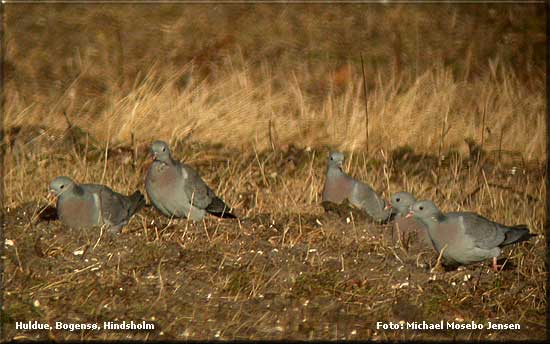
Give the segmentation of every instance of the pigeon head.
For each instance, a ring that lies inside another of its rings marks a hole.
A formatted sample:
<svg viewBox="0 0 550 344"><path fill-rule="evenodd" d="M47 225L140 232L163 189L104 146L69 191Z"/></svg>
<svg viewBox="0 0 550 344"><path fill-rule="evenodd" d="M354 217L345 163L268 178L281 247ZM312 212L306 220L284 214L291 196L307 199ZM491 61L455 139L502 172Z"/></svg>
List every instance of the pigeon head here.
<svg viewBox="0 0 550 344"><path fill-rule="evenodd" d="M166 163L170 161L171 160L170 151L168 144L163 141L155 141L151 146L151 152L153 159L153 160L162 162Z"/></svg>
<svg viewBox="0 0 550 344"><path fill-rule="evenodd" d="M328 161L329 167L342 167L342 165L344 161L344 154L340 152L334 151L329 154L329 158Z"/></svg>
<svg viewBox="0 0 550 344"><path fill-rule="evenodd" d="M411 194L407 192L400 192L393 195L392 196L390 200L391 206L391 207L396 209L401 214L405 215L409 212L410 208L416 201L415 197Z"/></svg>
<svg viewBox="0 0 550 344"><path fill-rule="evenodd" d="M428 219L434 218L436 219L440 217L441 213L435 204L431 201L427 200L422 200L424 201L419 201L415 203L410 207L410 210L406 217L410 217L413 216L422 220L423 219L427 220Z"/></svg>
<svg viewBox="0 0 550 344"><path fill-rule="evenodd" d="M56 196L57 197L68 190L69 190L73 189L75 185L74 181L70 178L65 176L60 176L51 181L50 185L49 186L50 192Z"/></svg>

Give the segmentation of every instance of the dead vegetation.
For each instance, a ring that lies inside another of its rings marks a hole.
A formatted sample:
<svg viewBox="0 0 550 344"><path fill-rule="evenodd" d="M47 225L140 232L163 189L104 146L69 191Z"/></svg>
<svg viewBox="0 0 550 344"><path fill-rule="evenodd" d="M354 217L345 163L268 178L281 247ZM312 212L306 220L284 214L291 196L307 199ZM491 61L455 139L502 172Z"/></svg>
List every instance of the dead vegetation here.
<svg viewBox="0 0 550 344"><path fill-rule="evenodd" d="M545 331L545 286L543 221L545 196L543 169L544 100L539 35L545 23L537 15L537 6L492 6L483 4L477 18L458 6L369 6L367 11L358 11L358 5L327 7L273 6L201 6L115 7L12 5L6 7L7 62L4 155L4 300L2 318L4 339L440 339L543 339ZM369 223L360 213L340 209L326 214L319 201L329 149L346 151L345 170L387 196L402 189L435 201L443 211L472 210L502 223L526 223L539 237L504 251L505 269L497 275L481 264L448 271L435 269L436 253L407 251L392 242L390 228ZM136 215L121 235L112 237L98 231L78 232L63 227L46 207L47 184L57 175L68 175L79 181L106 184L122 194L144 189L148 145L153 138L170 141L175 156L195 167L219 195L237 210L238 222L209 218L198 224L164 218L150 206ZM15 331L15 321L51 322L149 321L156 325L155 331L35 331ZM419 321L520 323L520 331L377 331L376 322ZM369 156L365 155L365 117L360 52L365 58L369 100Z"/></svg>
<svg viewBox="0 0 550 344"><path fill-rule="evenodd" d="M363 157L355 155L349 162L350 172L388 193L405 188L424 198L433 198L446 209L470 209L505 223L527 223L539 237L504 252L507 269L498 274L490 272L489 264L471 266L457 270L430 272L438 257L432 252L407 252L392 242L389 228L368 223L364 218L348 213L325 213L319 200L328 149L312 149L300 152L300 158L290 162L297 153L281 151L247 154L224 148L193 144L186 147L186 160L197 167L217 192L238 209L240 221L209 219L195 225L183 220L170 221L151 208L142 209L120 236L111 237L98 231L75 232L39 215L46 198L33 190L44 190L51 177L83 163L84 155L68 154L65 148L50 152L15 153L11 158L20 162L8 177L9 185L19 185L20 194L13 188L8 194L22 198L8 207L5 237L14 244L5 247L5 289L4 328L6 337L69 339L85 338L108 339L140 338L205 339L278 339L369 338L373 339L434 338L542 338L544 331L544 243L542 233L543 205L543 176L533 171L511 176L503 168L487 174L472 173L460 159L441 168L440 195L436 195L433 174L437 166L424 159L409 163L369 160L363 165ZM142 319L156 323L155 332L27 332L14 330L14 321L33 319L44 321L91 322ZM376 321L418 321L437 322L442 321L521 323L521 331L454 331L400 332L376 330ZM139 155L135 172L131 162L118 162L120 153L111 153L107 158L107 166L103 181L117 190L143 188L142 172L148 163L144 155ZM90 164L75 177L101 180L104 165L101 160ZM482 188L463 202L459 199L478 185ZM485 180L515 189L494 188ZM39 167L41 161L47 161L48 166Z"/></svg>
<svg viewBox="0 0 550 344"><path fill-rule="evenodd" d="M368 95L370 150L374 152L412 144L417 151L433 154L440 142L441 128L446 127L442 151L455 150L466 153L465 137L472 137L488 151L516 151L527 161L544 159L544 17L540 6L480 4L474 15L466 6L305 5L279 6L275 5L233 6L184 5L134 6L50 6L18 4L6 7L7 64L5 125L8 129L31 125L65 130L70 122L104 146L131 145L133 140L148 142L154 139L197 141L222 144L237 149L253 145L260 151L275 144L306 146L333 145L349 151L366 147L362 60L363 55Z"/></svg>

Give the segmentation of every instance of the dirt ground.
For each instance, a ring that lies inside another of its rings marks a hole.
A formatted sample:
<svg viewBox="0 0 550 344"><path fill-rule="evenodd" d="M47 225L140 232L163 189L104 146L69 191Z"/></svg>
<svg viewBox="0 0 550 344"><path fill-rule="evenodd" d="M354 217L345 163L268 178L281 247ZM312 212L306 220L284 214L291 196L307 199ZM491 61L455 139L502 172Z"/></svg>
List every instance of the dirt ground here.
<svg viewBox="0 0 550 344"><path fill-rule="evenodd" d="M104 175L106 184L121 192L144 191L143 177L147 167L146 146L101 152L88 151L67 141L61 145L41 145L34 148L7 148L6 193L14 195L5 213L3 262L4 272L3 339L46 339L65 340L88 339L226 339L346 339L397 340L411 339L518 340L545 338L544 236L543 231L544 180L540 169L519 168L510 173L512 167L491 162L477 164L452 155L439 165L434 157L415 155L411 150L395 151L382 157L346 154L345 170L384 193L410 190L420 198L433 198L445 211L463 209L475 211L503 223L527 223L539 237L504 250L505 270L493 273L488 262L448 271L436 266L437 255L429 249L419 252L412 248L408 251L391 239L389 226L373 224L358 211L325 212L319 203L329 147L308 148L282 147L252 154L216 146L180 143L173 149L175 157L194 166L219 195L236 209L239 220L221 220L211 217L195 225L183 219L170 221L151 207L144 208L117 237L98 230L72 231L55 220L51 209L45 210L48 179L76 168L89 183ZM90 323L144 321L155 325L152 331L75 330L30 331L16 330L15 321L36 321L44 323ZM520 330L383 330L376 323L423 323L453 322L457 324L481 323L520 324Z"/></svg>

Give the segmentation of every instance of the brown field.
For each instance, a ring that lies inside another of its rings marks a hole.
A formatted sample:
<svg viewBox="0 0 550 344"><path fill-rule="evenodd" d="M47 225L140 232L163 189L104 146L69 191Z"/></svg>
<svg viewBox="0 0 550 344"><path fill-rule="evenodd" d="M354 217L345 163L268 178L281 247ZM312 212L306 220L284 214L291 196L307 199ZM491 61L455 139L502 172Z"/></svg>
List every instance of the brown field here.
<svg viewBox="0 0 550 344"><path fill-rule="evenodd" d="M544 7L537 5L154 5L10 5L3 6L5 27L3 136L3 266L2 339L361 339L384 340L427 339L544 339L545 333L544 203L546 191L544 181ZM338 214L325 212L319 203L329 150L338 149L346 152L346 172L368 183L385 196L403 190L434 200L444 211L471 210L504 224L526 223L539 237L504 250L505 269L499 273L490 272L489 262L450 270L438 268L436 253L409 251L391 241L388 227L370 223L361 212L344 209ZM170 141L175 157L195 167L216 193L236 209L239 221L209 219L197 224L164 218L150 206L140 211L118 237L100 231L73 231L48 216L47 185L57 175L68 175L80 182L103 183L124 194L144 189L148 145L154 138ZM155 324L155 331L16 331L15 321L94 323L144 320ZM468 330L422 331L377 329L377 322L515 323L521 330ZM368 94L368 138L367 142L361 59L363 55Z"/></svg>

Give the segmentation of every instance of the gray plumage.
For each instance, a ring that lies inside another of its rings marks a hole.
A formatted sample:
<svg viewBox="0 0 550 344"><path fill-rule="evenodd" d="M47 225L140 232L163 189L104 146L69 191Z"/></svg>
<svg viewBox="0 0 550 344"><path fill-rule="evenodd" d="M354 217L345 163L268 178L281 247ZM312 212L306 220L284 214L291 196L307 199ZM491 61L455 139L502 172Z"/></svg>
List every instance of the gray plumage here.
<svg viewBox="0 0 550 344"><path fill-rule="evenodd" d="M105 225L108 230L115 233L119 233L122 227L127 224L130 218L145 204L145 200L142 194L138 190L130 196L122 195L103 185L93 184L78 184L68 177L62 176L54 179L50 184L50 190L57 198L56 208L59 219L68 226L75 229L83 229Z"/></svg>
<svg viewBox="0 0 550 344"><path fill-rule="evenodd" d="M409 212L412 205L416 202L416 198L411 194L407 192L399 192L390 196L390 206L394 211L395 214L392 229L392 237L397 238L400 236L407 241L413 236L417 238L420 245L427 247L434 247L425 226L417 220L413 218L407 218L406 216Z"/></svg>
<svg viewBox="0 0 550 344"><path fill-rule="evenodd" d="M344 200L348 200L350 204L365 211L373 220L380 222L384 222L389 220L392 214L390 209L386 209L387 202L377 194L370 186L355 179L343 172L342 167L344 159L344 155L339 152L331 152L329 156L326 179L322 195L323 202L329 202L337 204L341 204Z"/></svg>
<svg viewBox="0 0 550 344"><path fill-rule="evenodd" d="M497 270L496 259L500 254L503 246L521 242L529 239L535 235L530 233L526 225L508 226L494 222L472 212L453 212L445 214L440 211L432 201L419 201L412 206L410 214L427 226L429 235L437 251L441 252L445 246L443 254L446 263L452 265L462 264L464 265L493 258L493 268Z"/></svg>
<svg viewBox="0 0 550 344"><path fill-rule="evenodd" d="M208 213L219 217L228 218L235 218L235 215L231 214L231 209L219 198L214 193L205 183L194 169L173 159L168 146L164 141L155 141L151 147L151 152L154 160L148 171L146 179L146 190L152 204L163 214L168 217L181 217L188 218L193 221L199 221Z"/></svg>

